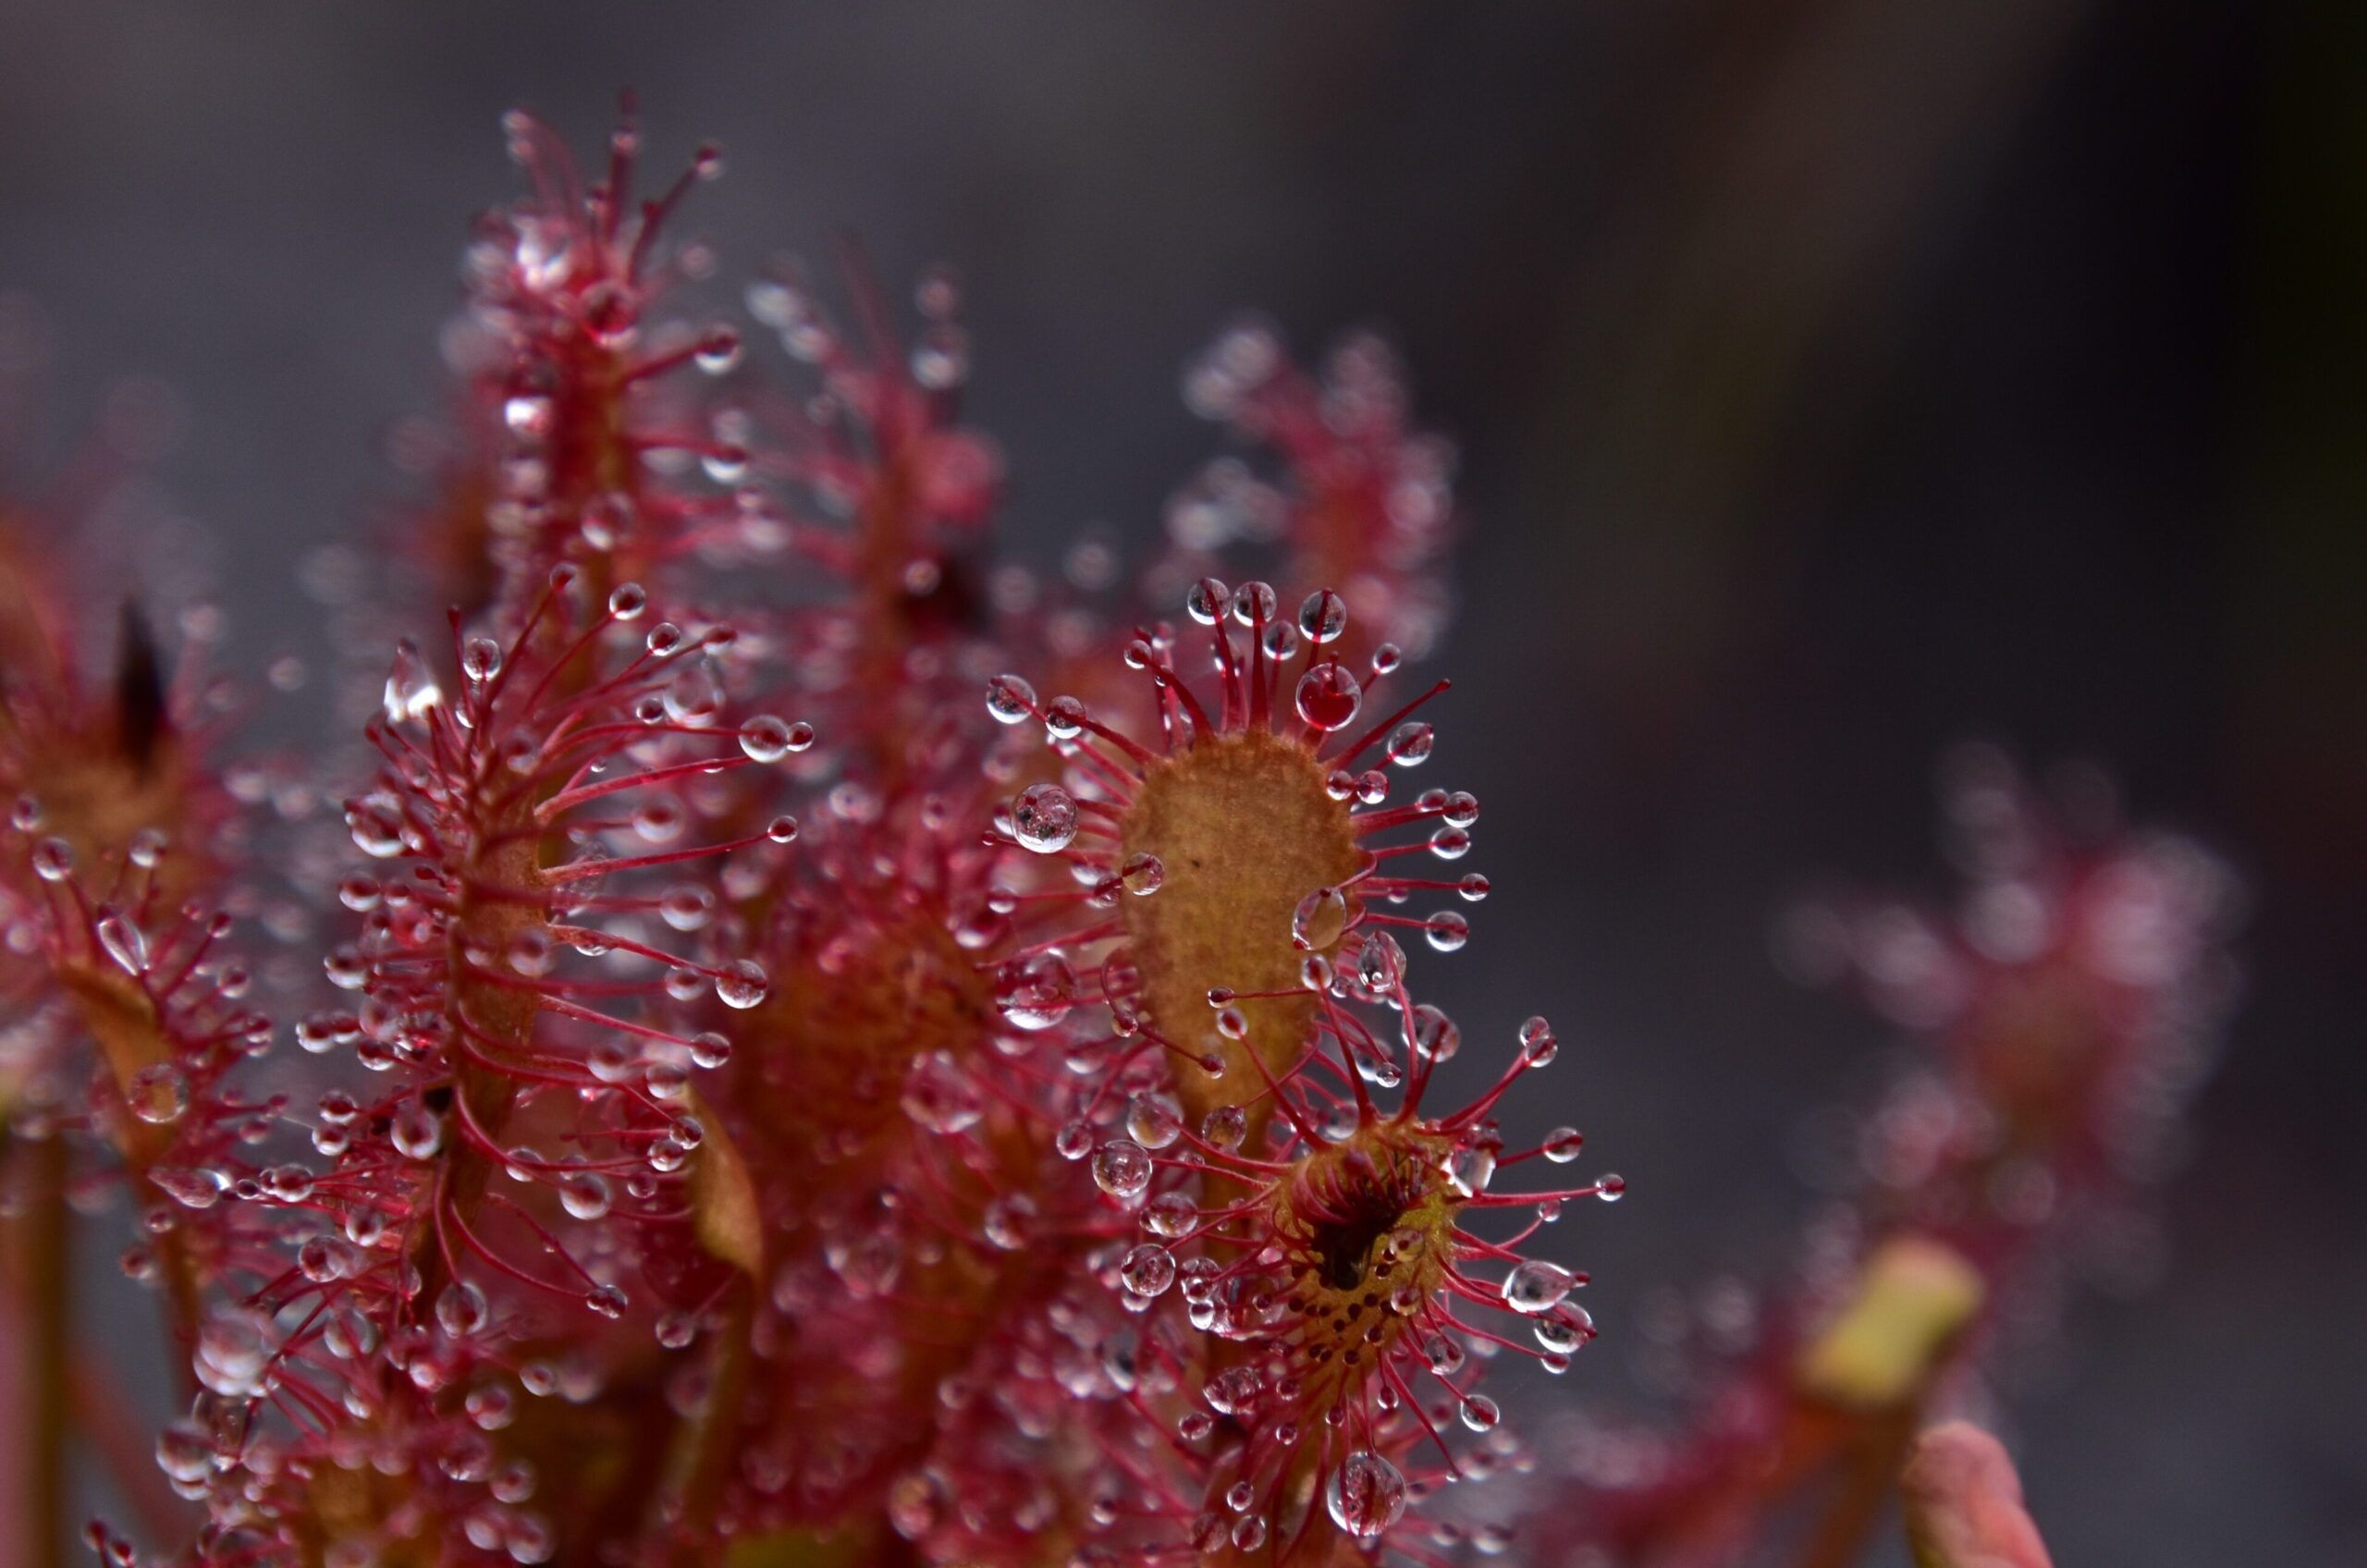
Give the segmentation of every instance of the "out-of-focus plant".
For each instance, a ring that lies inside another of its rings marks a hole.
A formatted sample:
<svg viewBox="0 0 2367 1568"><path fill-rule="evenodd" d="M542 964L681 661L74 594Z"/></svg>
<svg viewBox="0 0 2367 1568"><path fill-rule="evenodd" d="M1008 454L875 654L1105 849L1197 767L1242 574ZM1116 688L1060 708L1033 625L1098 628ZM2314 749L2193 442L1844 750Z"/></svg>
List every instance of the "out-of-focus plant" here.
<svg viewBox="0 0 2367 1568"><path fill-rule="evenodd" d="M1848 1173L1842 1195L1817 1216L1793 1275L1756 1300L1734 1288L1715 1292L1696 1323L1660 1327L1701 1347L1690 1375L1691 1416L1674 1431L1591 1422L1568 1445L1560 1478L1542 1491L1544 1513L1565 1523L1556 1562L1674 1568L1733 1562L1780 1540L1810 1565L1852 1562L1888 1502L1913 1433L1937 1412L1982 1398L1983 1378L2052 1319L2071 1280L2141 1278L2158 1255L2145 1199L2176 1148L2183 1103L2210 1065L2238 979L2226 944L2242 907L2239 888L2223 863L2181 836L2124 827L2100 778L2075 771L2058 802L2048 802L1993 747L1966 746L1943 767L1944 839L1964 882L1952 909L1855 894L1798 908L1782 923L1778 950L1801 977L1852 986L1915 1046L1875 1104L1826 1133L1828 1161Z"/></svg>
<svg viewBox="0 0 2367 1568"><path fill-rule="evenodd" d="M1928 1430L1917 1439L1900 1482L1907 1528L1918 1568L2052 1568L2052 1559L2022 1504L2021 1484L2010 1460L1994 1438L1966 1422L1951 1422Z"/></svg>

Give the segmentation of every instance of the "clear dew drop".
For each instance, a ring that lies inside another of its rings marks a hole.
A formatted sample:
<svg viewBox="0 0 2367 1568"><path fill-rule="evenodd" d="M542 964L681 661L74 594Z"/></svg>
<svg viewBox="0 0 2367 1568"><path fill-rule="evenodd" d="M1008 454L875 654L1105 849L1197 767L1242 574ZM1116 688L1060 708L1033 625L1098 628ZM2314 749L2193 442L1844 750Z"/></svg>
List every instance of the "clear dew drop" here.
<svg viewBox="0 0 2367 1568"><path fill-rule="evenodd" d="M229 1188L229 1179L221 1172L209 1167L163 1167L151 1171L150 1179L158 1188L185 1207L201 1210L214 1207Z"/></svg>
<svg viewBox="0 0 2367 1568"><path fill-rule="evenodd" d="M388 722L404 722L419 719L443 701L443 694L414 643L405 639L398 643L396 653L383 689L382 710Z"/></svg>
<svg viewBox="0 0 2367 1568"><path fill-rule="evenodd" d="M1567 1354L1581 1347L1592 1328L1591 1317L1582 1308L1565 1304L1557 1311L1538 1317L1532 1327L1532 1331L1539 1346L1548 1352Z"/></svg>
<svg viewBox="0 0 2367 1568"><path fill-rule="evenodd" d="M1431 755L1434 741L1432 727L1418 721L1408 721L1398 726L1387 741L1387 757L1392 764L1403 767L1418 766Z"/></svg>
<svg viewBox="0 0 2367 1568"><path fill-rule="evenodd" d="M190 1086L185 1073L176 1064L166 1062L149 1065L135 1074L129 1084L126 1098L129 1110L139 1121L153 1125L166 1125L178 1121L185 1113L190 1102Z"/></svg>
<svg viewBox="0 0 2367 1568"><path fill-rule="evenodd" d="M1545 1260L1530 1259L1515 1267L1503 1281L1501 1293L1507 1309L1532 1317L1551 1311L1562 1303L1576 1283L1573 1273Z"/></svg>
<svg viewBox="0 0 2367 1568"><path fill-rule="evenodd" d="M53 837L42 840L31 851L31 859L33 870L40 880L53 884L62 881L70 876L74 863L71 849L64 839Z"/></svg>
<svg viewBox="0 0 2367 1568"><path fill-rule="evenodd" d="M1320 589L1310 594L1303 601L1298 613L1299 630L1311 641L1320 645L1336 641L1344 631L1347 621L1347 607L1344 599L1331 589Z"/></svg>
<svg viewBox="0 0 2367 1568"><path fill-rule="evenodd" d="M402 823L397 807L383 802L373 801L355 803L347 813L347 822L351 839L357 848L374 858L389 858L401 853L404 848ZM42 871L41 863L36 859L36 871Z"/></svg>
<svg viewBox="0 0 2367 1568"><path fill-rule="evenodd" d="M616 1084L629 1081L639 1066L639 1055L635 1047L621 1037L608 1036L595 1041L586 1054L586 1066L595 1079L604 1084Z"/></svg>
<svg viewBox="0 0 2367 1568"><path fill-rule="evenodd" d="M604 551L613 550L633 533L637 508L632 496L624 491L608 490L596 493L584 503L580 528L583 540L595 549Z"/></svg>
<svg viewBox="0 0 2367 1568"><path fill-rule="evenodd" d="M1429 916L1425 923L1424 933L1429 944L1439 952L1454 952L1467 944L1469 934L1469 923L1466 917L1455 911L1441 911Z"/></svg>
<svg viewBox="0 0 2367 1568"><path fill-rule="evenodd" d="M718 325L711 327L702 335L695 347L693 356L696 366L704 374L719 375L727 373L736 366L741 356L742 343L740 334L730 326Z"/></svg>
<svg viewBox="0 0 2367 1568"><path fill-rule="evenodd" d="M1015 674L1002 674L988 682L986 698L987 710L993 720L1005 725L1016 725L1025 720L1036 708L1037 700L1036 692L1030 683Z"/></svg>
<svg viewBox="0 0 2367 1568"><path fill-rule="evenodd" d="M539 927L530 926L521 931L510 940L505 957L509 967L518 974L531 977L546 976L556 964L558 954L557 945L547 932Z"/></svg>
<svg viewBox="0 0 2367 1568"><path fill-rule="evenodd" d="M1151 1243L1144 1243L1130 1250L1120 1266L1121 1280L1129 1292L1145 1298L1154 1298L1165 1292L1173 1283L1177 1272L1175 1259L1166 1247Z"/></svg>
<svg viewBox="0 0 2367 1568"><path fill-rule="evenodd" d="M1403 950L1389 933L1382 931L1367 936L1355 952L1352 977L1355 986L1373 999L1387 999L1403 978L1405 962Z"/></svg>
<svg viewBox="0 0 2367 1568"><path fill-rule="evenodd" d="M1147 1149L1156 1150L1171 1146L1182 1134L1184 1115L1174 1100L1163 1093L1147 1093L1134 1096L1129 1103L1126 1120L1127 1132L1134 1140Z"/></svg>
<svg viewBox="0 0 2367 1568"><path fill-rule="evenodd" d="M472 682L482 684L494 679L502 668L503 655L500 643L491 637L478 636L468 639L463 648L460 662L463 675Z"/></svg>
<svg viewBox="0 0 2367 1568"><path fill-rule="evenodd" d="M668 717L678 723L703 729L715 724L726 698L719 680L712 669L698 666L682 668L669 683L661 696Z"/></svg>
<svg viewBox="0 0 2367 1568"><path fill-rule="evenodd" d="M660 917L668 927L678 932L690 933L705 928L712 920L716 906L716 897L712 889L699 883L683 883L668 888L660 896L658 906Z"/></svg>
<svg viewBox="0 0 2367 1568"><path fill-rule="evenodd" d="M634 831L645 842L661 845L670 843L680 838L689 824L689 811L682 802L669 795L658 795L644 801L635 806L631 818Z"/></svg>
<svg viewBox="0 0 2367 1568"><path fill-rule="evenodd" d="M901 1098L901 1108L916 1125L941 1135L958 1134L975 1125L984 1114L984 1099L974 1082L950 1052L939 1049L917 1058L907 1074Z"/></svg>
<svg viewBox="0 0 2367 1568"><path fill-rule="evenodd" d="M154 869L161 862L168 844L167 837L160 830L149 827L135 832L128 841L126 854L131 864L143 869Z"/></svg>
<svg viewBox="0 0 2367 1568"><path fill-rule="evenodd" d="M1435 1064L1448 1061L1459 1051L1460 1030L1443 1011L1431 1004L1422 1002L1413 1009L1409 1023L1410 1047L1417 1057Z"/></svg>
<svg viewBox="0 0 2367 1568"><path fill-rule="evenodd" d="M276 1341L269 1319L260 1313L243 1308L218 1305L198 1332L190 1364L199 1383L211 1391L229 1399L254 1399L268 1391Z"/></svg>
<svg viewBox="0 0 2367 1568"><path fill-rule="evenodd" d="M910 363L914 381L932 391L942 391L960 386L969 373L969 354L967 336L960 327L950 323L937 323L923 330L911 351Z"/></svg>
<svg viewBox="0 0 2367 1568"><path fill-rule="evenodd" d="M1339 941L1346 927L1348 908L1346 897L1339 888L1326 887L1307 894L1300 900L1293 914L1291 935L1294 945L1301 950L1325 949Z"/></svg>
<svg viewBox="0 0 2367 1568"><path fill-rule="evenodd" d="M1472 1197L1485 1193L1492 1181L1497 1163L1494 1150L1483 1144L1471 1144L1452 1150L1443 1164L1443 1172L1456 1193L1465 1197Z"/></svg>
<svg viewBox="0 0 2367 1568"><path fill-rule="evenodd" d="M431 1158L441 1146L444 1130L442 1120L417 1099L413 1098L405 1102L395 1113L390 1123L389 1137L397 1151L407 1158L423 1161Z"/></svg>
<svg viewBox="0 0 2367 1568"><path fill-rule="evenodd" d="M1558 1054L1558 1040L1550 1023L1541 1016L1532 1016L1522 1024L1517 1036L1522 1062L1532 1068L1542 1068L1553 1061Z"/></svg>
<svg viewBox="0 0 2367 1568"><path fill-rule="evenodd" d="M574 1171L561 1178L558 1185L561 1204L571 1217L580 1220L595 1220L604 1218L609 1210L613 1199L608 1181L599 1173L591 1171Z"/></svg>
<svg viewBox="0 0 2367 1568"><path fill-rule="evenodd" d="M989 1243L1000 1250L1016 1251L1027 1245L1033 1234L1032 1222L1036 1211L1033 1200L1024 1194L1004 1194L989 1202L982 1215L981 1231Z"/></svg>
<svg viewBox="0 0 2367 1568"><path fill-rule="evenodd" d="M1403 1476L1388 1459L1365 1450L1349 1454L1326 1483L1325 1501L1328 1513L1335 1525L1357 1539L1376 1539L1398 1522L1406 1508L1407 1487Z"/></svg>
<svg viewBox="0 0 2367 1568"><path fill-rule="evenodd" d="M1142 1218L1143 1226L1155 1234L1171 1239L1184 1235L1198 1223L1198 1208L1188 1194L1171 1191L1156 1195L1146 1205Z"/></svg>
<svg viewBox="0 0 2367 1568"><path fill-rule="evenodd" d="M304 1242L298 1251L298 1268L307 1280L316 1283L328 1283L346 1277L362 1263L361 1252L350 1243L333 1236L316 1235Z"/></svg>
<svg viewBox="0 0 2367 1568"><path fill-rule="evenodd" d="M1023 1031L1036 1032L1051 1028L1065 1019L1076 1001L1077 982L1071 965L1057 953L1045 952L1012 961L998 972L995 991L997 1006L1007 1022Z"/></svg>
<svg viewBox="0 0 2367 1568"><path fill-rule="evenodd" d="M556 420L556 409L551 398L538 395L525 394L508 397L502 406L504 423L513 435L531 439L542 438L549 433Z"/></svg>
<svg viewBox="0 0 2367 1568"><path fill-rule="evenodd" d="M1012 802L1011 815L1014 835L1022 846L1036 853L1052 853L1067 848L1075 837L1079 811L1072 795L1058 785L1039 782L1024 790Z"/></svg>
<svg viewBox="0 0 2367 1568"><path fill-rule="evenodd" d="M761 764L775 763L811 745L813 738L812 727L800 723L792 723L772 715L761 715L750 718L740 728L738 739L742 751L750 760Z"/></svg>
<svg viewBox="0 0 2367 1568"><path fill-rule="evenodd" d="M1106 1193L1124 1203L1139 1198L1148 1188L1154 1167L1150 1154L1133 1139L1116 1138L1104 1143L1094 1154L1091 1168L1095 1182Z"/></svg>
<svg viewBox="0 0 2367 1568"><path fill-rule="evenodd" d="M1334 659L1309 668L1297 682L1294 700L1300 717L1311 728L1327 733L1336 731L1353 722L1361 707L1362 690L1354 674Z"/></svg>
<svg viewBox="0 0 2367 1568"><path fill-rule="evenodd" d="M1223 1106L1211 1110L1203 1120L1200 1135L1203 1141L1220 1151L1231 1151L1238 1148L1245 1140L1247 1123L1245 1112L1239 1106Z"/></svg>
<svg viewBox="0 0 2367 1568"><path fill-rule="evenodd" d="M715 978L716 994L728 1007L743 1011L754 1008L766 1000L769 988L769 979L763 966L753 960L740 959L728 965Z"/></svg>
<svg viewBox="0 0 2367 1568"><path fill-rule="evenodd" d="M1564 1126L1553 1130L1547 1134L1542 1144L1542 1153L1549 1161L1557 1164L1567 1164L1576 1160L1583 1150L1585 1140L1583 1134L1575 1127Z"/></svg>
<svg viewBox="0 0 2367 1568"><path fill-rule="evenodd" d="M472 1425L484 1432L504 1429L515 1420L516 1400L508 1388L497 1384L489 1384L471 1390L463 1400L463 1409Z"/></svg>
<svg viewBox="0 0 2367 1568"><path fill-rule="evenodd" d="M205 1481L213 1472L215 1451L212 1437L195 1421L187 1417L177 1419L165 1427L156 1439L155 1455L158 1466L172 1482L184 1487L195 1487Z"/></svg>
<svg viewBox="0 0 2367 1568"><path fill-rule="evenodd" d="M95 934L100 944L117 966L129 974L140 975L147 972L150 962L149 949L144 933L128 918L117 913L109 912L101 915L95 925Z"/></svg>
<svg viewBox="0 0 2367 1568"><path fill-rule="evenodd" d="M446 1288L435 1302L435 1316L438 1326L448 1335L455 1339L469 1338L483 1330L490 1316L484 1291L472 1282L457 1281Z"/></svg>

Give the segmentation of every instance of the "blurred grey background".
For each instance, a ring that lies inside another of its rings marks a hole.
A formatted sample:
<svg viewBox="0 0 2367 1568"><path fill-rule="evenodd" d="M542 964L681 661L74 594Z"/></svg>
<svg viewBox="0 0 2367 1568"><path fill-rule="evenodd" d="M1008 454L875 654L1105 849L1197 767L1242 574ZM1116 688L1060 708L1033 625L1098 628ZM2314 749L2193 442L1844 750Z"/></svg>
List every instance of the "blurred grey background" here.
<svg viewBox="0 0 2367 1568"><path fill-rule="evenodd" d="M2139 815L2191 827L2229 851L2255 888L2250 996L2167 1205L2172 1268L2152 1297L2083 1307L2061 1353L2026 1369L2012 1430L2058 1562L2202 1565L2367 1560L2367 566L2361 549L2367 22L2358 10L2220 0L1666 0L1655 5L1059 5L186 4L0 0L0 287L40 300L57 355L45 412L63 442L127 372L160 375L187 403L188 438L160 467L168 494L215 534L236 661L310 655L295 567L399 489L373 453L391 422L440 406L436 330L452 305L466 216L513 189L496 119L525 103L588 145L624 84L640 91L656 170L716 137L730 167L690 210L733 279L778 247L816 254L851 228L891 281L944 259L966 276L977 356L973 411L1011 457L1012 538L1039 561L1089 521L1147 542L1163 496L1220 444L1179 406L1176 368L1239 305L1262 307L1307 351L1346 325L1380 325L1406 352L1425 419L1461 438L1469 527L1437 771L1487 802L1478 857L1498 885L1466 953L1425 966L1476 1037L1542 1011L1562 1027L1561 1101L1516 1110L1527 1131L1572 1119L1634 1195L1561 1227L1609 1337L1556 1392L1610 1398L1649 1292L1779 1262L1804 1202L1785 1154L1800 1118L1846 1094L1883 1035L1841 1000L1791 989L1767 959L1769 917L1821 876L1939 888L1928 778L1938 748L1968 733L2115 766ZM318 725L318 682L260 718L266 738Z"/></svg>

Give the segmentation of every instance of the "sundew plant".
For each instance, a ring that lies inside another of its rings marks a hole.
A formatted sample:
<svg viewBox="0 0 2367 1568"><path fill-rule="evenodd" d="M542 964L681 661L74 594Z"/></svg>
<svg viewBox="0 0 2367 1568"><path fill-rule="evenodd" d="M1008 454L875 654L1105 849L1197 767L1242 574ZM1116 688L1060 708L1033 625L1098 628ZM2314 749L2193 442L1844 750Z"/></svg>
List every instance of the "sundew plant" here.
<svg viewBox="0 0 2367 1568"><path fill-rule="evenodd" d="M2125 828L2091 789L2058 799L1980 748L1947 762L1944 823L1962 889L1940 906L1855 894L1786 917L1783 947L1803 974L1855 988L1901 1031L1905 1065L1853 1125L1856 1179L1818 1208L1791 1268L1686 1339L1679 1397L1632 1414L1586 1393L1595 1339L1585 1254L1626 1183L1591 1164L1579 1129L1509 1141L1498 1108L1571 1099L1557 1029L1510 994L1459 1020L1426 998L1426 978L1472 939L1490 888L1454 763L1502 737L1441 737L1449 682L1423 668L1451 614L1454 452L1417 425L1392 355L1365 336L1303 367L1262 325L1231 328L1184 371L1184 401L1233 447L1174 493L1160 542L1134 562L1097 542L1042 576L997 555L1003 458L961 411L972 349L950 275L891 290L858 264L817 279L782 262L746 283L743 325L684 319L676 285L717 272L679 211L721 165L712 149L646 195L630 110L593 161L522 113L503 125L522 190L470 232L441 435L411 447L426 496L382 529L384 570L312 606L370 660L371 715L321 757L239 760L237 693L206 668L213 617L82 594L71 505L28 487L0 508L0 906L13 1541L29 1565L85 1547L108 1563L1063 1568L1517 1562L1593 1568L1855 1562L1896 1499L1923 1562L2028 1568L2046 1559L1994 1441L1944 1418L1988 1407L1994 1354L2040 1325L2080 1258L2128 1253L2150 1176L2228 1001L2229 876L2189 842ZM153 1301L174 1407L153 1425L77 1300L72 1253L104 1243ZM75 1474L105 1476L101 1517L74 1513Z"/></svg>

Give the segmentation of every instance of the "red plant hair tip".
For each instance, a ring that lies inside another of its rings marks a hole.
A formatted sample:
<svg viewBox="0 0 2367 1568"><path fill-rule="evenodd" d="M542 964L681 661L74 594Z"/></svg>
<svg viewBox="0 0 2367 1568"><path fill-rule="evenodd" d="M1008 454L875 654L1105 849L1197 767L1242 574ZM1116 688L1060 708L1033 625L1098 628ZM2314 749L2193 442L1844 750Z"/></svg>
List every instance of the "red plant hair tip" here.
<svg viewBox="0 0 2367 1568"><path fill-rule="evenodd" d="M718 376L739 362L740 334L728 325L692 325L665 318L660 304L673 273L704 271L705 251L687 246L668 264L659 237L690 188L720 171L719 154L707 146L660 196L644 201L634 195L641 135L628 109L611 138L605 179L587 185L561 140L532 115L515 110L503 120L512 156L528 176L529 195L482 218L467 257L471 309L454 345L469 378L459 421L465 436L443 477L444 501L423 520L426 537L404 542L438 566L446 588L472 607L531 589L553 562L576 559L595 569L600 589L656 574L735 524L733 496L697 490L676 476L694 460L717 485L733 485L750 460L743 442L725 433L726 415L707 416L672 376L686 366Z"/></svg>

